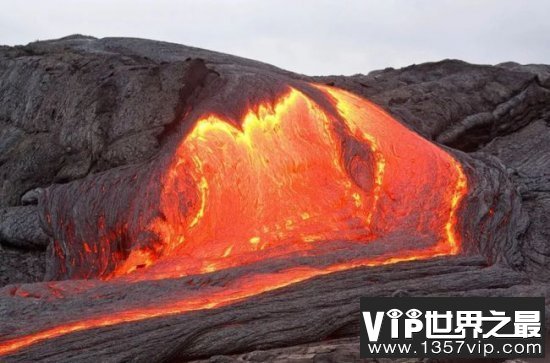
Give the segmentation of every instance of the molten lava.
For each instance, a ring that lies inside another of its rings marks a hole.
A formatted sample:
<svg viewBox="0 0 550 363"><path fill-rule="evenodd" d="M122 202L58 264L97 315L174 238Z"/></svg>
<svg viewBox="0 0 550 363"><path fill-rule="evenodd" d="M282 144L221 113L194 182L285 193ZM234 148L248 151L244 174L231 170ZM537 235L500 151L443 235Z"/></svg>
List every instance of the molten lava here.
<svg viewBox="0 0 550 363"><path fill-rule="evenodd" d="M78 331L221 306L317 276L361 266L377 265L456 254L460 251L461 240L457 225L457 211L467 190L467 181L460 165L451 155L412 132L375 105L361 98L334 88L315 86L324 102L317 101L296 89L292 89L272 106L267 102L248 112L238 126L215 114L207 114L197 120L193 129L181 141L164 176L158 216L145 229L156 237L149 245L135 247L107 278L114 282L164 279L211 272L291 256L321 256L334 241L364 246L383 236L402 235L401 242L373 255L364 255L348 261L335 261L317 266L290 266L267 273L254 273L237 278L217 291L198 291L182 300L148 306L116 313L97 313L76 322L61 322L56 326L32 334L16 337L0 343L0 354L7 354L38 342ZM422 246L411 245L407 237L415 235L428 243Z"/></svg>
<svg viewBox="0 0 550 363"><path fill-rule="evenodd" d="M162 217L156 218L148 228L158 236L157 243L142 249L135 249L110 277L124 275L146 267L133 277L137 279L155 279L210 272L287 254L314 249L316 242L338 240L366 243L376 237L407 228L433 239L441 253L455 254L459 248L459 238L454 228L454 211L465 188L465 179L458 163L449 155L405 128L376 106L367 101L342 91L325 87L320 89L336 106L340 117L332 115L299 91L292 89L273 107L262 105L246 114L239 129L216 115L208 115L198 120L193 130L180 144L164 180L161 201ZM396 249L390 256L399 259L401 250L408 250L406 245ZM419 201L418 195L429 197Z"/></svg>

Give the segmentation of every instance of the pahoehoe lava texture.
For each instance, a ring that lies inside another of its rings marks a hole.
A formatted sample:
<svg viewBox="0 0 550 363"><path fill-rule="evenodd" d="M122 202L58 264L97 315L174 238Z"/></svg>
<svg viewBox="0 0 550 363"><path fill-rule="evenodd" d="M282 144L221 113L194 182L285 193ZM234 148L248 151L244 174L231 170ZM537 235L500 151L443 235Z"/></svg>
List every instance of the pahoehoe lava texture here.
<svg viewBox="0 0 550 363"><path fill-rule="evenodd" d="M357 335L357 301L360 296L402 294L419 295L548 296L550 241L550 66L509 64L482 66L451 60L372 72L367 75L314 77L295 74L255 61L180 45L139 39L73 36L19 47L0 47L0 284L0 355L10 362L41 358L47 361L180 361ZM185 235L192 242L209 231L192 234L198 220L213 223L201 200L218 201L216 210L244 220L241 208L229 208L235 203L252 201L235 190L217 195L211 184L246 185L269 218L281 219L284 225L249 224L239 229L228 223L215 226L243 244L228 244L218 234L207 235L215 244L190 250L176 237ZM308 176L298 163L291 170L277 169L302 178L288 178L291 193L279 195L270 171L279 166L274 142L254 132L261 123L264 132L281 132L298 159L330 171L331 183L327 183L310 167ZM334 208L313 209L300 180L354 201L334 215L320 214ZM369 110L361 120L383 112L358 96L375 102L406 127L386 117L379 133L345 116L357 104ZM305 134L313 146L343 157L341 164L309 158L308 148L301 148ZM272 210L261 201L289 195L301 209L290 217L279 211L293 208L281 198ZM219 178L219 170L255 178L270 187L262 191L236 177ZM404 205L398 190L414 191L415 206ZM284 349L254 353L269 359L285 357ZM413 182L417 176L422 185L445 196L440 202ZM338 359L316 347L308 358ZM420 149L433 163L411 165ZM314 126L304 134L294 128L294 119ZM315 214L323 216L331 230L318 230ZM200 137L224 149L201 148ZM217 167L212 171L200 163L214 154L209 164ZM287 248L299 233L306 240ZM349 347L349 340L336 340L332 345ZM399 147L414 144L408 156ZM360 222L349 217L366 210ZM394 255L404 249L414 251L406 255ZM258 232L241 236L242 229ZM178 213L165 205L177 204ZM375 205L376 214L363 205ZM404 261L435 256L425 261Z"/></svg>

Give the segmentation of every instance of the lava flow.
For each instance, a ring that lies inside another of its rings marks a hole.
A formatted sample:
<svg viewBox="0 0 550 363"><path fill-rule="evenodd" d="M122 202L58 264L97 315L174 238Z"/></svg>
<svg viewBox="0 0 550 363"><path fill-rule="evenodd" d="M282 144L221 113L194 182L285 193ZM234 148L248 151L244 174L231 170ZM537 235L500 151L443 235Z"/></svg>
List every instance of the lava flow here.
<svg viewBox="0 0 550 363"><path fill-rule="evenodd" d="M293 88L274 105L263 104L248 112L238 127L213 114L204 114L180 143L164 176L159 208L161 213L144 228L156 237L148 246L135 247L104 279L115 282L165 279L206 273L293 256L320 256L327 251L326 246L335 241L367 246L383 236L402 235L400 242L375 253L344 262L339 261L314 267L293 265L267 273L253 273L235 279L214 292L207 289L181 300L108 314L95 313L76 322L65 322L32 334L16 337L0 343L0 354L7 354L41 341L84 330L222 306L317 276L361 266L370 266L456 254L461 250L461 238L457 226L459 205L467 191L467 181L460 165L451 155L412 132L369 101L335 88L314 85L324 103ZM428 242L428 246L416 246L410 241L420 239Z"/></svg>
<svg viewBox="0 0 550 363"><path fill-rule="evenodd" d="M192 132L182 141L165 176L161 198L162 218L156 218L148 228L158 236L157 243L133 251L110 277L115 277L134 272L133 279L157 279L209 272L316 248L316 242L339 240L362 243L401 229L426 236L436 243L446 241L446 253L457 253L460 240L452 226L458 199L465 191L465 180L459 165L451 156L407 129L373 104L343 91L325 87L320 89L338 110L339 116L332 115L299 91L292 89L272 108L264 104L246 114L239 129L216 115L208 115L198 120ZM400 258L400 251L410 249L406 242L392 251L391 257Z"/></svg>

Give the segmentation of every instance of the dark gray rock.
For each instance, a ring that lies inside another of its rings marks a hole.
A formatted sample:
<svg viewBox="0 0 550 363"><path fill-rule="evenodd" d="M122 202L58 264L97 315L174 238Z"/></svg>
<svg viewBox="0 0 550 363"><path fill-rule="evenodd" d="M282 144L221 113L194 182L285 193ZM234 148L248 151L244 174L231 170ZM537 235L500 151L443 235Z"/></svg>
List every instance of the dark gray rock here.
<svg viewBox="0 0 550 363"><path fill-rule="evenodd" d="M4 286L6 285L18 283L29 283L41 281L43 280L45 273L45 264L46 260L44 251L35 250L31 251L24 251L0 245L0 285Z"/></svg>
<svg viewBox="0 0 550 363"><path fill-rule="evenodd" d="M45 271L45 250L49 242L49 237L45 234L41 224L39 214L36 206L32 206L5 207L0 209L0 285L3 286L11 283L22 282L34 282L43 280Z"/></svg>
<svg viewBox="0 0 550 363"><path fill-rule="evenodd" d="M37 204L40 197L44 191L42 188L36 188L28 191L21 197L21 203L24 205L35 205Z"/></svg>
<svg viewBox="0 0 550 363"><path fill-rule="evenodd" d="M279 348L268 350L260 350L243 354L231 356L214 356L206 360L192 361L195 363L206 363L267 362L290 362L297 363L346 362L350 363L357 362L367 362L359 358L359 342L358 338L343 338L284 348ZM415 359L402 359L394 362L409 363L418 362L421 360ZM390 362L393 360L385 360L381 359L380 363Z"/></svg>
<svg viewBox="0 0 550 363"><path fill-rule="evenodd" d="M536 279L549 281L550 277L549 269L550 255L550 194L550 118L546 118L535 121L513 134L497 138L483 148L483 152L489 153L499 158L510 170L511 177L518 186L524 207L528 214L529 225L521 239L522 243L522 252L526 259L525 268Z"/></svg>
<svg viewBox="0 0 550 363"><path fill-rule="evenodd" d="M87 43L97 41L86 38L71 38L63 40L32 44L28 46L0 51L0 127L2 139L0 146L0 177L2 181L0 191L0 206L10 206L18 204L22 195L30 189L47 186L55 182L65 182L80 178L92 173L145 160L151 157L158 148L164 128L181 117L180 92L186 85L185 74L193 64L183 59L169 63L153 61L145 56L122 54L106 49L99 44L95 49L85 50Z"/></svg>
<svg viewBox="0 0 550 363"><path fill-rule="evenodd" d="M49 237L45 234L40 221L40 217L36 206L20 206L18 207L9 207L0 209L0 243L23 249L41 249L45 250L49 242Z"/></svg>

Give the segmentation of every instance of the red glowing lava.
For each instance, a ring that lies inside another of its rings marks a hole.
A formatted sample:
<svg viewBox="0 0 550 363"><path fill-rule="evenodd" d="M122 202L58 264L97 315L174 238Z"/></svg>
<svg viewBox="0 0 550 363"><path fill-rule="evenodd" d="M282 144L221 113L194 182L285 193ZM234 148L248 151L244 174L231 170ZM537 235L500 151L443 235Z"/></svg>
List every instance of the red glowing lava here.
<svg viewBox="0 0 550 363"><path fill-rule="evenodd" d="M186 299L165 304L84 318L75 322L59 322L58 326L0 342L0 354L8 354L41 341L84 330L221 306L317 276L361 266L370 266L456 254L461 248L460 234L457 230L457 209L467 190L467 181L459 163L445 151L423 139L399 123L377 106L361 98L334 88L316 86L336 112L331 112L298 90L292 89L273 106L261 105L246 114L239 128L214 115L206 115L198 120L192 131L182 140L164 177L160 208L163 214L146 228L157 236L157 242L145 248L134 249L109 277L116 280L153 280L205 273L293 254L307 253L315 255L316 247L324 241L342 241L365 244L381 236L402 232L405 237L399 245L391 246L386 253L374 256L359 256L354 260L318 267L291 267L270 273L253 274L237 279L215 292L207 291ZM419 236L431 243L429 247L413 246L406 239L407 234Z"/></svg>
<svg viewBox="0 0 550 363"><path fill-rule="evenodd" d="M165 177L161 200L162 218L157 218L149 228L158 236L159 243L144 249L136 249L112 275L119 276L133 272L139 267L150 267L133 276L137 279L155 279L210 272L294 252L314 249L316 241L340 240L365 242L400 228L407 228L434 239L434 243L446 241L448 253L457 253L460 241L453 228L453 212L460 196L454 196L457 187L465 192L465 180L459 165L450 155L411 132L373 104L343 91L322 87L322 91L336 106L343 122L337 120L301 92L293 89L273 107L262 105L244 116L240 129L214 115L208 115L198 120L194 129L182 142ZM399 249L407 251L407 245L398 247L391 257L400 258ZM417 195L430 195L423 200L418 200Z"/></svg>

